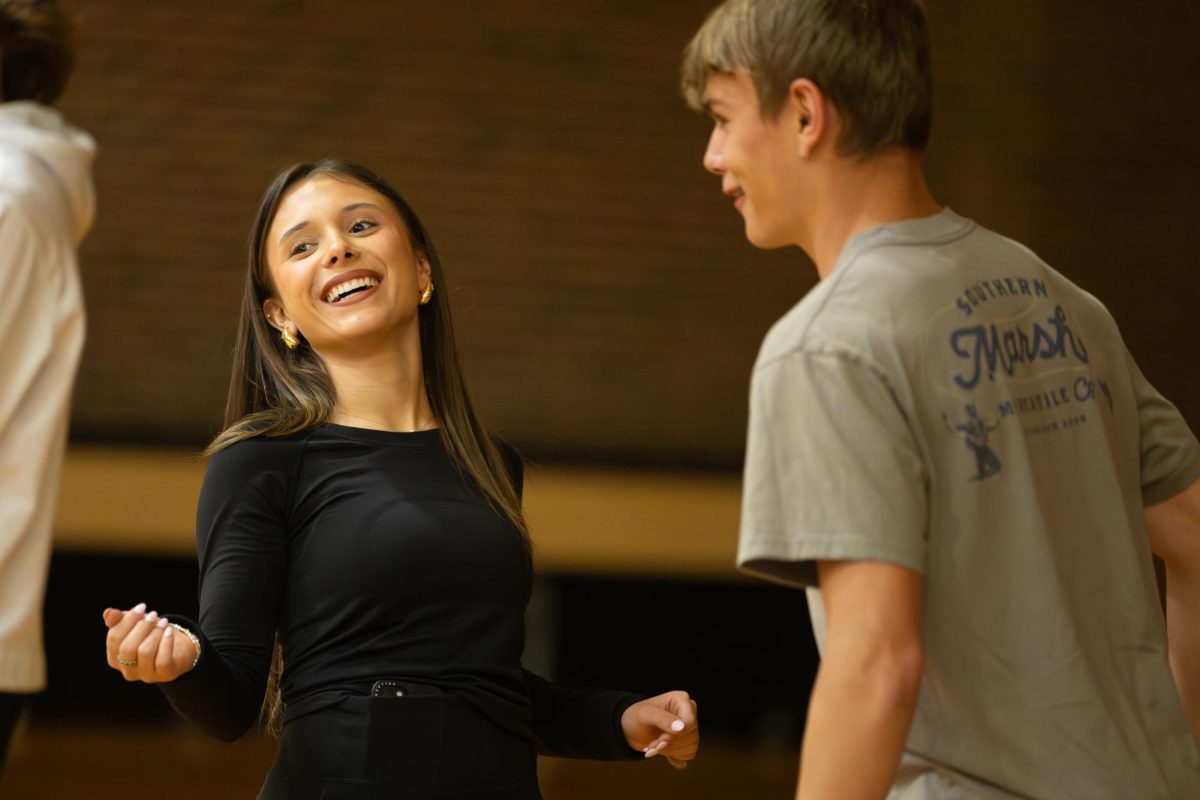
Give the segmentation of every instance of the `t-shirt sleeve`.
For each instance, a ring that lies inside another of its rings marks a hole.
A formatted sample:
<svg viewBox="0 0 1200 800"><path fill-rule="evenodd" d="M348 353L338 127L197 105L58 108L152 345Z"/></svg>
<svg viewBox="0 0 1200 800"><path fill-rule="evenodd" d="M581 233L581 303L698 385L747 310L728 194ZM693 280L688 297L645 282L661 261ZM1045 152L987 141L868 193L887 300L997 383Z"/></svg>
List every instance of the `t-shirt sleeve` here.
<svg viewBox="0 0 1200 800"><path fill-rule="evenodd" d="M1138 414L1140 471L1143 505L1148 506L1168 499L1187 488L1200 477L1200 444L1177 408L1156 391L1143 375L1131 356L1127 355L1131 380Z"/></svg>
<svg viewBox="0 0 1200 800"><path fill-rule="evenodd" d="M253 727L264 697L286 570L288 488L291 460L287 442L253 439L232 445L213 456L206 472L197 510L197 544L200 574L198 635L202 643L202 656L195 669L172 682L159 685L174 708L183 716L209 734L231 742Z"/></svg>
<svg viewBox="0 0 1200 800"><path fill-rule="evenodd" d="M744 569L787 584L817 585L816 562L823 560L883 561L924 573L928 521L927 474L908 419L880 370L848 356L794 352L760 366L753 377L738 564Z"/></svg>
<svg viewBox="0 0 1200 800"><path fill-rule="evenodd" d="M627 692L598 689L573 689L552 683L531 672L523 670L533 710L533 728L540 754L558 757L615 760L641 758L645 755L628 746L621 725L621 718L626 708L643 698Z"/></svg>

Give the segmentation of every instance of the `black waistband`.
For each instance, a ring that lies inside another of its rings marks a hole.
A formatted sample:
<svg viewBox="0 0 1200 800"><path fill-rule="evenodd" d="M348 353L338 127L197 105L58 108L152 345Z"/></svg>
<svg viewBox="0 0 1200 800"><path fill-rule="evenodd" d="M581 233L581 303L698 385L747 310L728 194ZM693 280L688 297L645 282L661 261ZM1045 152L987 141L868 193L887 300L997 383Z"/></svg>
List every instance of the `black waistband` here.
<svg viewBox="0 0 1200 800"><path fill-rule="evenodd" d="M369 686L367 694L374 697L393 697L443 695L448 694L446 690L436 685L412 681L407 679L389 678L375 681Z"/></svg>

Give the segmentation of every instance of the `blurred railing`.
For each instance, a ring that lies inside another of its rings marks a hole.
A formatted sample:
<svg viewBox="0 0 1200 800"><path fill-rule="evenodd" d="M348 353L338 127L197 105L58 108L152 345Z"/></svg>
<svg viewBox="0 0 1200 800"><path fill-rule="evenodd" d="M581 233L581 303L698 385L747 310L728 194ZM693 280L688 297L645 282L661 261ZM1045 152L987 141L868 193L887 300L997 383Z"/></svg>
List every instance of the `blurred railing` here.
<svg viewBox="0 0 1200 800"><path fill-rule="evenodd" d="M532 466L526 471L525 506L533 535L538 569L545 572L721 579L737 578L734 563L741 483L735 478L717 475L586 468ZM190 451L72 446L66 456L57 519L56 549L83 552L191 555L194 551L194 514L205 462Z"/></svg>

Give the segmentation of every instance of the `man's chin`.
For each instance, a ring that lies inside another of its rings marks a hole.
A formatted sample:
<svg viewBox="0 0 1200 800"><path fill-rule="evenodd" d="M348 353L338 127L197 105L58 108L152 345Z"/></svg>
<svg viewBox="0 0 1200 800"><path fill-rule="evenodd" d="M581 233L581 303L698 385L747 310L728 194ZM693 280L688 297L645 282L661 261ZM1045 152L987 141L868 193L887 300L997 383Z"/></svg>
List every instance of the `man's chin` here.
<svg viewBox="0 0 1200 800"><path fill-rule="evenodd" d="M757 248L766 250L777 249L794 244L785 237L760 225L753 224L750 219L745 219L745 235L750 244Z"/></svg>

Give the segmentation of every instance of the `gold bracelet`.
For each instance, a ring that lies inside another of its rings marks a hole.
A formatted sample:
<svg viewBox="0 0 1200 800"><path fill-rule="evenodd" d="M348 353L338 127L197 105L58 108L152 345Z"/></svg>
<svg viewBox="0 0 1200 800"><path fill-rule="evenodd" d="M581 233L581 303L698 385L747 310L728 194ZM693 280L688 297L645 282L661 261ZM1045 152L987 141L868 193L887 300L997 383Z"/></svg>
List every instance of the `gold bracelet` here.
<svg viewBox="0 0 1200 800"><path fill-rule="evenodd" d="M193 645L195 649L195 655L189 671L195 668L200 658L201 652L201 646L199 638L193 632L182 626L172 622L169 626L187 637Z"/></svg>

